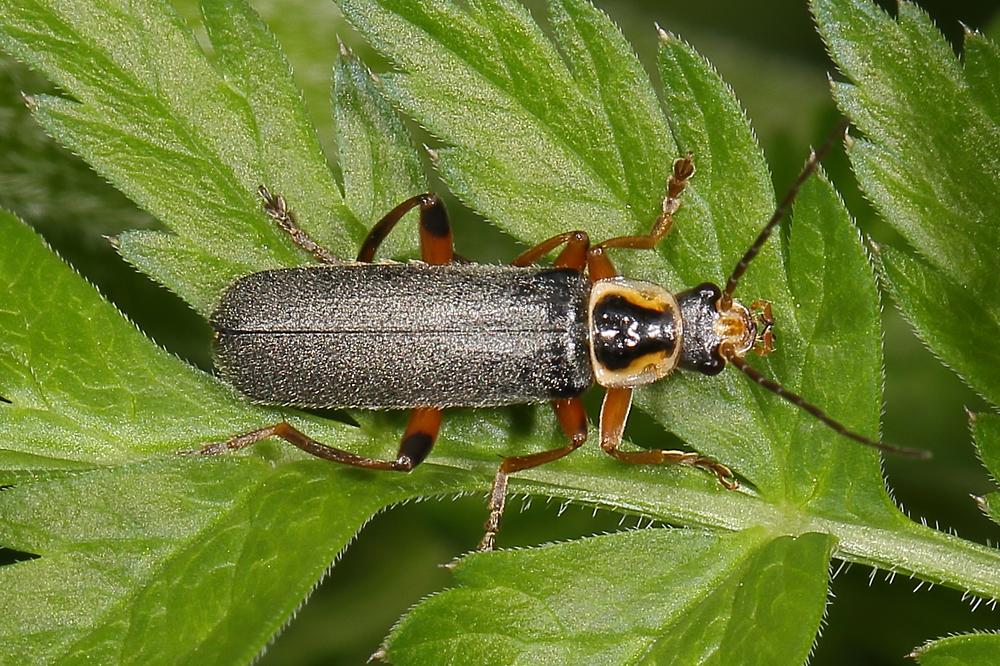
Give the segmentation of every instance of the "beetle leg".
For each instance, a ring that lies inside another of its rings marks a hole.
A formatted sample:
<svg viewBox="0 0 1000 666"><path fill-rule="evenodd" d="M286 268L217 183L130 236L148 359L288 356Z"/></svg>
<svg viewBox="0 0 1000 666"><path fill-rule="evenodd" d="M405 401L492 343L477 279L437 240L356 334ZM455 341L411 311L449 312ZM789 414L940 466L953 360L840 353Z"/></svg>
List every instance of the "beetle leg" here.
<svg viewBox="0 0 1000 666"><path fill-rule="evenodd" d="M662 211L655 221L649 234L638 236L624 236L608 239L590 249L587 234L581 231L573 231L553 236L518 256L512 263L516 266L525 266L533 263L560 245L567 245L556 261L556 265L581 269L586 264L592 281L619 276L618 272L604 250L611 247L645 249L653 248L669 231L673 223L673 216L680 207L680 198L695 170L691 154L675 160L672 173L667 182L667 194L662 203Z"/></svg>
<svg viewBox="0 0 1000 666"><path fill-rule="evenodd" d="M286 201L282 195L274 195L262 184L257 190L263 201L263 206L265 211L279 227L289 235L295 244L305 251L311 254L321 263L338 263L337 259L327 250L311 239L297 224L292 211L288 209Z"/></svg>
<svg viewBox="0 0 1000 666"><path fill-rule="evenodd" d="M365 469L408 472L424 460L435 442L441 422L441 410L432 408L413 410L395 460L380 460L357 455L341 449L317 442L286 422L277 424L238 435L226 441L207 444L200 449L199 453L205 455L216 455L229 451L241 449L273 436L278 437L312 455L327 460Z"/></svg>
<svg viewBox="0 0 1000 666"><path fill-rule="evenodd" d="M442 420L443 410L436 408L418 408L411 410L407 426L402 438L398 449L396 463L405 459L411 461L411 469L422 462L430 452L436 441Z"/></svg>
<svg viewBox="0 0 1000 666"><path fill-rule="evenodd" d="M676 464L697 467L715 475L721 484L729 490L736 490L739 485L731 469L713 459L696 453L677 450L647 450L632 452L626 452L619 449L623 436L624 428L630 410L633 388L608 388L602 406L600 418L601 448L608 454L620 461L632 464Z"/></svg>
<svg viewBox="0 0 1000 666"><path fill-rule="evenodd" d="M586 440L588 427L586 414L582 402L578 397L554 401L552 404L563 432L570 438L570 443L562 447L524 456L504 457L497 471L491 489L488 503L489 513L485 526L485 533L476 551L492 551L505 506L509 474L542 465L556 460L565 456L579 448Z"/></svg>
<svg viewBox="0 0 1000 666"><path fill-rule="evenodd" d="M586 257L590 242L587 232L576 230L554 236L531 248L514 259L512 265L521 267L530 265L535 263L542 257L561 245L565 244L566 246L554 262L557 267L573 268L581 271L586 263Z"/></svg>
<svg viewBox="0 0 1000 666"><path fill-rule="evenodd" d="M653 249L669 231L673 223L673 216L680 207L680 196L687 186L689 180L695 172L692 156L689 152L685 157L675 160L672 172L667 182L667 193L662 203L662 211L655 221L650 232L645 235L615 237L601 242L598 247L610 247L644 249Z"/></svg>
<svg viewBox="0 0 1000 666"><path fill-rule="evenodd" d="M600 245L590 249L587 255L588 274L592 283L605 279L616 277L620 275L604 248Z"/></svg>
<svg viewBox="0 0 1000 666"><path fill-rule="evenodd" d="M425 193L410 198L396 206L372 227L357 256L358 262L371 262L378 248L387 236L404 215L416 206L420 207L419 230L422 260L430 264L446 264L451 262L454 258L452 233L446 210L443 204L435 194Z"/></svg>

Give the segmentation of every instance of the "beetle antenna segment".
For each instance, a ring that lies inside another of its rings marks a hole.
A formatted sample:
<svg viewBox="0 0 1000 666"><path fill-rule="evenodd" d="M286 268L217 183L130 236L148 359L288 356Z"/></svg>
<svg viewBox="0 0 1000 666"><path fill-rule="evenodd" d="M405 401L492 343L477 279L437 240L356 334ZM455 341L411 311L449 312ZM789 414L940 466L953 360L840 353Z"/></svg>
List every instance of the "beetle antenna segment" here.
<svg viewBox="0 0 1000 666"><path fill-rule="evenodd" d="M809 413L838 433L861 444L884 451L913 458L926 459L931 457L930 451L896 446L873 440L851 430L799 395L786 389L776 382L764 376L747 363L745 359L735 351L731 345L725 345L719 350L724 358L745 374L756 383Z"/></svg>
<svg viewBox="0 0 1000 666"><path fill-rule="evenodd" d="M740 279L745 272L749 264L758 254L761 248L769 238L774 229L786 214L804 183L816 170L819 163L829 152L838 136L843 136L848 126L848 120L842 120L820 148L816 151L812 152L803 169L760 233L735 267L726 284L721 301L724 306L728 305Z"/></svg>

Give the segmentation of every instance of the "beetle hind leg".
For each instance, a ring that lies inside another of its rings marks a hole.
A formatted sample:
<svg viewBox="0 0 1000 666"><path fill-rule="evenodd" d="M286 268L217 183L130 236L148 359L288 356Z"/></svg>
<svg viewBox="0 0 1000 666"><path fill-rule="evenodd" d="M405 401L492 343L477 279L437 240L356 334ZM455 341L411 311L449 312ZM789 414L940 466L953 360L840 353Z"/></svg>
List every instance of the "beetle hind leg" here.
<svg viewBox="0 0 1000 666"><path fill-rule="evenodd" d="M216 455L244 448L271 437L278 437L315 457L360 468L375 470L409 472L425 459L435 443L441 423L441 410L434 408L421 408L412 410L411 415L394 460L375 459L362 456L318 442L285 421L238 435L226 441L207 444L197 452L203 455Z"/></svg>
<svg viewBox="0 0 1000 666"><path fill-rule="evenodd" d="M316 260L322 263L332 264L338 261L328 250L317 243L303 230L298 226L293 213L288 207L286 201L281 194L272 194L267 187L261 185L258 189L258 193L263 201L264 210L278 226L282 230L287 233L295 244L305 251L313 255Z"/></svg>
<svg viewBox="0 0 1000 666"><path fill-rule="evenodd" d="M377 250L388 235L405 214L415 207L419 207L419 234L422 260L430 264L448 264L454 260L453 239L446 209L438 196L431 193L425 193L410 198L396 206L374 225L365 239L357 256L357 262L371 262Z"/></svg>

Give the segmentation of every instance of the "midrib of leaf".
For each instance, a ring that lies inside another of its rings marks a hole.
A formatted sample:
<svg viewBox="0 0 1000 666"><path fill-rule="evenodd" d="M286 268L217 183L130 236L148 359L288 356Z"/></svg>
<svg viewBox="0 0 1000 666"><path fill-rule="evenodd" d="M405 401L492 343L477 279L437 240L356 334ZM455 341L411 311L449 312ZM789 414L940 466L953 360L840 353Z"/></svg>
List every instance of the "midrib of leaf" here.
<svg viewBox="0 0 1000 666"><path fill-rule="evenodd" d="M790 504L776 505L746 492L718 493L710 483L683 483L691 480L634 478L638 475L600 469L608 467L598 452L580 451L573 455L592 459L571 469L568 465L557 471L533 470L519 473L514 488L519 491L561 498L586 505L645 516L668 523L737 531L760 527L773 536L797 536L812 532L827 533L837 538L835 557L949 586L987 599L1000 598L1000 581L996 574L1000 567L1000 553L996 550L913 522L901 515L880 524L821 516ZM590 474L579 474L578 467L590 468Z"/></svg>
<svg viewBox="0 0 1000 666"><path fill-rule="evenodd" d="M676 468L646 468L626 466L608 458L597 446L588 443L569 458L537 468L520 472L511 478L511 493L546 496L616 512L648 517L665 523L738 532L758 527L771 536L797 536L812 532L827 533L836 537L835 557L952 587L987 599L1000 597L1000 551L915 523L898 511L875 511L864 497L861 512L847 513L842 507L771 500L746 489L735 492L719 492L715 480L695 470ZM482 449L483 433L503 429L504 416L460 409L450 413L443 430L443 438L436 448L433 464L477 472L489 478L497 455L537 451L560 445L562 440L552 425L551 436L522 443L494 444L492 449ZM852 454L851 444L834 440L828 446L845 448L841 453Z"/></svg>

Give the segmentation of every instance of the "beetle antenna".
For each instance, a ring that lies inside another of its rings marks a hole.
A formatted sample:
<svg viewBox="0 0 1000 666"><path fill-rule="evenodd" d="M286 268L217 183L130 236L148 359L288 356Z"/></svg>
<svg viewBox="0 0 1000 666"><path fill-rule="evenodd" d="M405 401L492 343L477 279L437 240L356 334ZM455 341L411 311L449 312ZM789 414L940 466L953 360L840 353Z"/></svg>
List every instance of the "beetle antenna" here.
<svg viewBox="0 0 1000 666"><path fill-rule="evenodd" d="M779 204L770 219L760 232L755 240L740 260L729 277L723 292L722 303L726 304L731 302L733 294L741 277L745 272L749 264L758 254L761 248L768 239L776 226L784 217L805 182L816 170L820 161L829 153L837 137L845 134L849 122L845 119L841 121L819 149L812 152L803 169L785 196Z"/></svg>
<svg viewBox="0 0 1000 666"><path fill-rule="evenodd" d="M918 459L926 459L931 457L930 452L926 450L895 446L871 439L851 430L799 395L786 389L776 382L764 376L747 363L745 359L734 351L731 346L724 346L721 352L724 358L745 374L757 384L807 412L841 435L859 443L883 451Z"/></svg>

